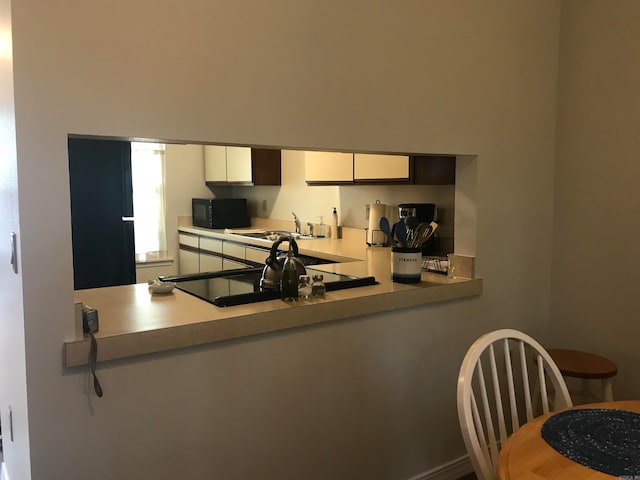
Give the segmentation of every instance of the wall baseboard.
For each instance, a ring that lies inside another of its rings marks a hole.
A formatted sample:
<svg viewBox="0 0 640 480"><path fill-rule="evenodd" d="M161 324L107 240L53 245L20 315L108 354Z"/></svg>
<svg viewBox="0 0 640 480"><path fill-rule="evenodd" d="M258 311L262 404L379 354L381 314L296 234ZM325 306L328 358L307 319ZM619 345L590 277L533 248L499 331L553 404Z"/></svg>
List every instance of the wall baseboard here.
<svg viewBox="0 0 640 480"><path fill-rule="evenodd" d="M467 454L451 461L427 471L414 476L406 480L456 480L473 472L473 468Z"/></svg>

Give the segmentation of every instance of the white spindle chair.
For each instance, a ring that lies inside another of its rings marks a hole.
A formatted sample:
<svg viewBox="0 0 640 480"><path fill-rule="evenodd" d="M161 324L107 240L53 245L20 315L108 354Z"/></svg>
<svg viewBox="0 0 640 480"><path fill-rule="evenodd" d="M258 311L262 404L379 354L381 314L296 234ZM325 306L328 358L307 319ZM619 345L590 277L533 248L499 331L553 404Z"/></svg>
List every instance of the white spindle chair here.
<svg viewBox="0 0 640 480"><path fill-rule="evenodd" d="M474 469L479 480L493 480L497 478L497 468L500 448L511 434L523 424L537 416L537 412L546 413L572 406L572 402L563 377L550 356L538 342L522 332L511 329L502 329L483 335L471 345L460 368L457 391L457 408L463 438ZM550 405L549 398L552 393L554 398ZM553 391L547 390L550 385ZM532 390L537 394L533 397Z"/></svg>

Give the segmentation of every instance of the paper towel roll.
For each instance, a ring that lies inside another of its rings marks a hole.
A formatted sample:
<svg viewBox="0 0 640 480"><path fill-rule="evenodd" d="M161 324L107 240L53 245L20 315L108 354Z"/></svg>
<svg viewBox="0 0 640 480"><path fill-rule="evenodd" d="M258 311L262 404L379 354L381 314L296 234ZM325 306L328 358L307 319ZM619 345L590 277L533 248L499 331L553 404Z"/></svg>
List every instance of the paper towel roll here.
<svg viewBox="0 0 640 480"><path fill-rule="evenodd" d="M380 219L386 215L387 208L386 204L377 203L370 205L367 243L371 245L384 245L387 241L387 237L380 229Z"/></svg>

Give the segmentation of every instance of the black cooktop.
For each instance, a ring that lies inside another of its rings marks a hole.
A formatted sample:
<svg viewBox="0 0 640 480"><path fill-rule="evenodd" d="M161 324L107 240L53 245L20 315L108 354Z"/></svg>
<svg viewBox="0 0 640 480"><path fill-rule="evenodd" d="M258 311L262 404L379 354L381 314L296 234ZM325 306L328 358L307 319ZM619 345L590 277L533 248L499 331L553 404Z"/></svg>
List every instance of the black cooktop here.
<svg viewBox="0 0 640 480"><path fill-rule="evenodd" d="M161 277L162 280L176 282L176 288L220 307L238 305L276 299L280 298L280 290L261 290L260 283L263 267L249 268L167 277ZM327 291L331 291L368 285L373 285L377 283L374 277L358 277L321 271L306 267L307 273L310 276L321 274Z"/></svg>

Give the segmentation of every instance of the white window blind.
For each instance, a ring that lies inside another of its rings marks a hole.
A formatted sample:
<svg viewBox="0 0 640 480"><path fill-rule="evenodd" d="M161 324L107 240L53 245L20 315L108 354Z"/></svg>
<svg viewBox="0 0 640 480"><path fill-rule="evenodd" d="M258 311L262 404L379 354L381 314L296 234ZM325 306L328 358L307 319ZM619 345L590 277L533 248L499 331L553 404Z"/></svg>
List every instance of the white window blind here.
<svg viewBox="0 0 640 480"><path fill-rule="evenodd" d="M166 251L165 194L165 149L164 144L137 142L131 142L131 157L133 192L134 231L135 235L135 253L139 254Z"/></svg>

